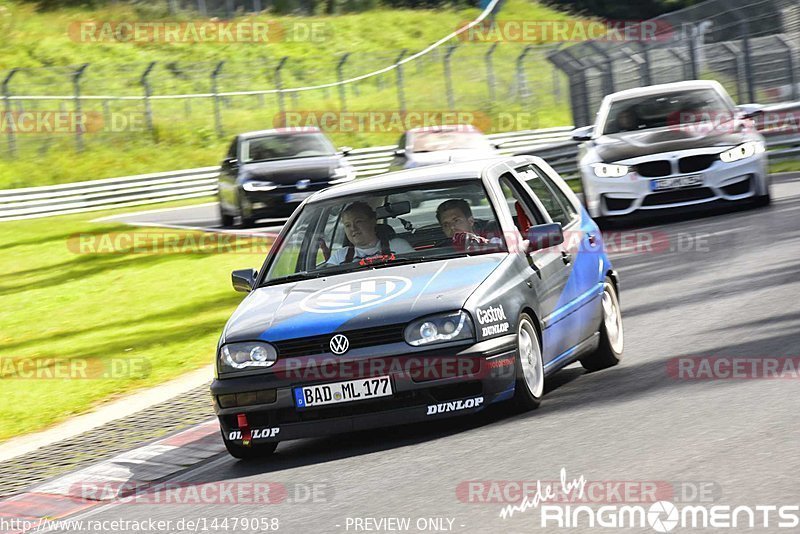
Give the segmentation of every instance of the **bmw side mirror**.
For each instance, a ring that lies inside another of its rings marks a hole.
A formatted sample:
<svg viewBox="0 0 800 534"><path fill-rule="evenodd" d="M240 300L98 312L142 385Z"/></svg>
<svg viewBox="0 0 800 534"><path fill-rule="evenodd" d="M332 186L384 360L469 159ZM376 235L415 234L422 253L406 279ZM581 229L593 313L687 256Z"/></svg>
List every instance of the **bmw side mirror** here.
<svg viewBox="0 0 800 534"><path fill-rule="evenodd" d="M564 243L563 229L560 223L552 223L533 226L527 231L527 239L528 243L527 252L532 252L552 247Z"/></svg>
<svg viewBox="0 0 800 534"><path fill-rule="evenodd" d="M574 141L582 142L589 141L592 139L594 132L594 125L574 129L571 136Z"/></svg>
<svg viewBox="0 0 800 534"><path fill-rule="evenodd" d="M757 104L747 104L743 105L737 106L737 110L739 111L742 118L747 119L753 119L763 114L764 110L762 106Z"/></svg>
<svg viewBox="0 0 800 534"><path fill-rule="evenodd" d="M347 146L341 146L343 147L339 147L339 151L342 155L346 156L351 152L353 151L353 147Z"/></svg>
<svg viewBox="0 0 800 534"><path fill-rule="evenodd" d="M232 284L234 289L239 292L245 292L247 293L252 291L258 272L254 269L245 269L243 270L236 270L232 272Z"/></svg>

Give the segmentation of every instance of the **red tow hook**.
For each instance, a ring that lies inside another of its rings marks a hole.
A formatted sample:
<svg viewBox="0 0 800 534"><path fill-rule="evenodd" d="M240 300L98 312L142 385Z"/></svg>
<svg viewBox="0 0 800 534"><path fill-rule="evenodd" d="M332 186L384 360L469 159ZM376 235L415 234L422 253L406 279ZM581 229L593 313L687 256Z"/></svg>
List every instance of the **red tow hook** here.
<svg viewBox="0 0 800 534"><path fill-rule="evenodd" d="M238 414L237 417L238 426L241 433L242 439L242 445L248 447L251 445L252 435L247 419L246 414Z"/></svg>

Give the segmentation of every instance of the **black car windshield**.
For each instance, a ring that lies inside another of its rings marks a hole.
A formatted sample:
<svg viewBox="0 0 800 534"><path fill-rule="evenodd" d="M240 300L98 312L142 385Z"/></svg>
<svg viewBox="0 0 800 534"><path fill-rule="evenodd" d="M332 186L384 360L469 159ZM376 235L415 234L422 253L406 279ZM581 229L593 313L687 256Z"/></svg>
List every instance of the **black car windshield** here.
<svg viewBox="0 0 800 534"><path fill-rule="evenodd" d="M257 161L265 161L305 157L330 156L336 154L333 146L322 133L295 133L277 133L243 140L241 148L241 161L245 163Z"/></svg>
<svg viewBox="0 0 800 534"><path fill-rule="evenodd" d="M412 136L411 150L416 153L460 149L468 149L486 151L490 151L494 149L489 141L482 133L475 131L443 130L439 131L436 130L432 131L423 131L415 132Z"/></svg>
<svg viewBox="0 0 800 534"><path fill-rule="evenodd" d="M612 102L601 133L606 135L654 128L658 128L705 121L719 122L722 116L733 117L733 111L718 92L712 89L697 89L633 98Z"/></svg>
<svg viewBox="0 0 800 534"><path fill-rule="evenodd" d="M307 204L276 245L277 249L272 257L264 283L271 284L406 263L415 263L468 255L502 252L507 250L496 216L480 180L475 180L390 188Z"/></svg>

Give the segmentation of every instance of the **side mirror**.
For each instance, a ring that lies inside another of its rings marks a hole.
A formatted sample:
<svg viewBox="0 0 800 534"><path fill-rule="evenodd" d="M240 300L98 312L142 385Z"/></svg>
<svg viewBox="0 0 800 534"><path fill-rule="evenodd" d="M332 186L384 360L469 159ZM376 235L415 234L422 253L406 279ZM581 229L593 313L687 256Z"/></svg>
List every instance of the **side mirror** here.
<svg viewBox="0 0 800 534"><path fill-rule="evenodd" d="M404 157L405 155L405 149L399 148L394 150L394 155L398 157Z"/></svg>
<svg viewBox="0 0 800 534"><path fill-rule="evenodd" d="M594 125L574 129L572 135L572 140L581 142L588 141L592 139L594 132Z"/></svg>
<svg viewBox="0 0 800 534"><path fill-rule="evenodd" d="M245 269L243 270L236 270L232 272L232 284L234 289L239 292L245 292L247 293L252 291L258 272L254 269Z"/></svg>
<svg viewBox="0 0 800 534"><path fill-rule="evenodd" d="M341 154L345 156L349 154L349 153L353 151L353 147L347 146L338 147Z"/></svg>
<svg viewBox="0 0 800 534"><path fill-rule="evenodd" d="M223 161L223 166L225 166L233 168L238 166L238 160L235 158L225 158Z"/></svg>
<svg viewBox="0 0 800 534"><path fill-rule="evenodd" d="M764 110L762 106L758 104L747 104L743 105L737 106L737 109L740 113L742 118L747 119L753 119L763 114Z"/></svg>
<svg viewBox="0 0 800 534"><path fill-rule="evenodd" d="M552 223L533 226L528 230L526 238L529 243L527 249L528 253L552 247L560 244L564 242L563 230L560 223Z"/></svg>

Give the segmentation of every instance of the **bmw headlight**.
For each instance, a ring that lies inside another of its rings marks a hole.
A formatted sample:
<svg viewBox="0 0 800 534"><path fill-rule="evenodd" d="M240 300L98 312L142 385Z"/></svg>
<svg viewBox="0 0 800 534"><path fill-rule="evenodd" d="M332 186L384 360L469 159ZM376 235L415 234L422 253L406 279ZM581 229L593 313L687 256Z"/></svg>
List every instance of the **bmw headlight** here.
<svg viewBox="0 0 800 534"><path fill-rule="evenodd" d="M622 177L628 174L629 170L629 166L601 163L596 163L591 165L592 168L596 176L603 178L615 178Z"/></svg>
<svg viewBox="0 0 800 534"><path fill-rule="evenodd" d="M463 311L457 311L448 313L430 316L418 319L410 323L405 330L405 338L407 343L413 346L420 346L474 338L473 324L469 315Z"/></svg>
<svg viewBox="0 0 800 534"><path fill-rule="evenodd" d="M356 178L356 170L352 167L337 167L334 171L329 184L334 185L351 181Z"/></svg>
<svg viewBox="0 0 800 534"><path fill-rule="evenodd" d="M220 371L227 371L239 370L253 367L258 368L264 368L272 366L277 360L277 351L272 345L261 342L228 343L221 348L219 357Z"/></svg>
<svg viewBox="0 0 800 534"><path fill-rule="evenodd" d="M758 141L751 141L742 144L732 149L726 151L720 154L720 159L724 162L729 163L752 157L758 154L764 153L766 149L763 143Z"/></svg>
<svg viewBox="0 0 800 534"><path fill-rule="evenodd" d="M243 183L242 187L245 191L252 192L260 192L271 191L277 188L278 186L272 182L266 181L251 181Z"/></svg>

